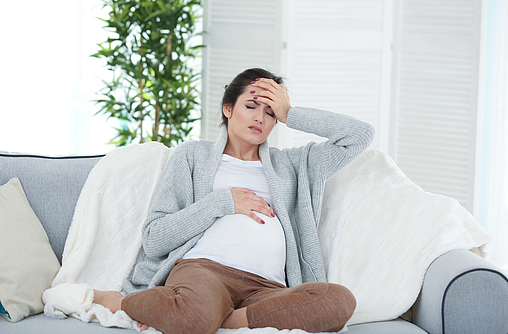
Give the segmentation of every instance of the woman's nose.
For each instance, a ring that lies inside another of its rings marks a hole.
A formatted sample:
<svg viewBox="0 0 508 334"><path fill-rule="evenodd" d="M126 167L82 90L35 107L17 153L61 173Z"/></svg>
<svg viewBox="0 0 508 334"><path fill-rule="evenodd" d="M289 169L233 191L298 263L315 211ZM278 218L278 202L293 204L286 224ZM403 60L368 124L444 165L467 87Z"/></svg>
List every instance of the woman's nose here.
<svg viewBox="0 0 508 334"><path fill-rule="evenodd" d="M257 109L254 115L254 120L255 120L261 123L263 122L263 118L264 110L263 108L257 108Z"/></svg>

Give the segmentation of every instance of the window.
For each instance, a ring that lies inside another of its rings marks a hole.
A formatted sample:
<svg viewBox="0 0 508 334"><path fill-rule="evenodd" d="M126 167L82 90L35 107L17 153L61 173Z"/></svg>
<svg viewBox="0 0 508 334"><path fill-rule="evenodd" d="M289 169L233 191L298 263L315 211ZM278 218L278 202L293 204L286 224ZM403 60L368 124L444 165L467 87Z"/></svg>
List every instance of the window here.
<svg viewBox="0 0 508 334"><path fill-rule="evenodd" d="M0 56L0 70L2 74L0 97L3 102L0 108L0 150L44 154L95 153L106 153L114 147L105 144L115 135L110 125L100 116L93 116L97 109L91 101L96 98L95 93L102 87L101 78L110 77L102 67L102 61L89 56L97 50L97 43L106 39L106 32L102 29L103 23L97 17L103 16L102 1L64 0L53 0L45 1L28 0L24 1L12 1L3 5L0 23L0 29L3 33L4 47Z"/></svg>

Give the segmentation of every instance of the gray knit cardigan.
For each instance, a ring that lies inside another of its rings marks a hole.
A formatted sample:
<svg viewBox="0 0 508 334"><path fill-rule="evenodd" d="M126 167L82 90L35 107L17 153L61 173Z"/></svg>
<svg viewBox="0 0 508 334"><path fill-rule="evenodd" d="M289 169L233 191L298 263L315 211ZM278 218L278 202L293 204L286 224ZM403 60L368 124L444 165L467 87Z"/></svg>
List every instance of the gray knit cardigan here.
<svg viewBox="0 0 508 334"><path fill-rule="evenodd" d="M260 145L259 152L273 201L273 205L285 233L286 245L286 275L288 287L311 281L326 281L324 265L317 231L326 181L368 147L374 137L374 127L349 116L316 109L296 107L289 110L286 126L291 128L315 134L329 139L321 143L310 143L305 146L282 150L268 146L266 141ZM159 285L163 285L176 260L180 258L195 245L206 229L213 224L216 218L235 213L234 201L229 189L212 190L214 177L227 141L227 131L223 125L218 141L197 140L185 142L178 145L164 169L152 198L147 219L142 229L143 239L143 252L141 260L136 266L130 279L125 281L124 290L130 293Z"/></svg>

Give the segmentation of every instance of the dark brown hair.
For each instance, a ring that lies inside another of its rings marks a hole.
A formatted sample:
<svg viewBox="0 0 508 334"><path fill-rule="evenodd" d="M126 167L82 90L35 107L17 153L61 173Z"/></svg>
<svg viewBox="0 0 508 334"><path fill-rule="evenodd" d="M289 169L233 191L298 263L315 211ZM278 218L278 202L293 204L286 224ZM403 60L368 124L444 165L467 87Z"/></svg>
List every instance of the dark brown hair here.
<svg viewBox="0 0 508 334"><path fill-rule="evenodd" d="M278 84L284 83L282 77L277 76L269 71L259 68L252 68L246 70L239 74L232 80L230 84L225 86L225 91L222 99L221 106L221 110L222 118L223 122L220 124L228 125L228 119L222 111L224 106L230 105L232 109L236 103L239 96L244 93L246 87L253 81L257 78L266 78L274 80Z"/></svg>

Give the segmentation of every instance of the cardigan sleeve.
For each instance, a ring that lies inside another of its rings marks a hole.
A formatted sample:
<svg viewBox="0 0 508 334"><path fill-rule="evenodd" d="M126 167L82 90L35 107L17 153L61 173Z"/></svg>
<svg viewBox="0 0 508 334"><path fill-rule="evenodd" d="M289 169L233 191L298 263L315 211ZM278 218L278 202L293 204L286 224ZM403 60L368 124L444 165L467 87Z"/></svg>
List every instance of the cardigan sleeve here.
<svg viewBox="0 0 508 334"><path fill-rule="evenodd" d="M219 189L210 193L194 203L192 170L193 150L193 142L187 142L179 145L179 146L166 166L155 190L152 198L147 218L142 230L144 252L150 258L163 257L182 245L190 239L203 232L214 222L216 218L235 213L234 202L230 190L226 189Z"/></svg>
<svg viewBox="0 0 508 334"><path fill-rule="evenodd" d="M305 164L309 170L309 175L315 171L326 180L330 179L334 175L368 147L372 141L375 133L375 129L372 125L349 116L328 111L310 108L296 107L289 110L286 125L291 128L302 131L315 134L322 137L328 138L328 140L318 144L312 143L304 147L295 148L290 150L289 154L295 165Z"/></svg>

